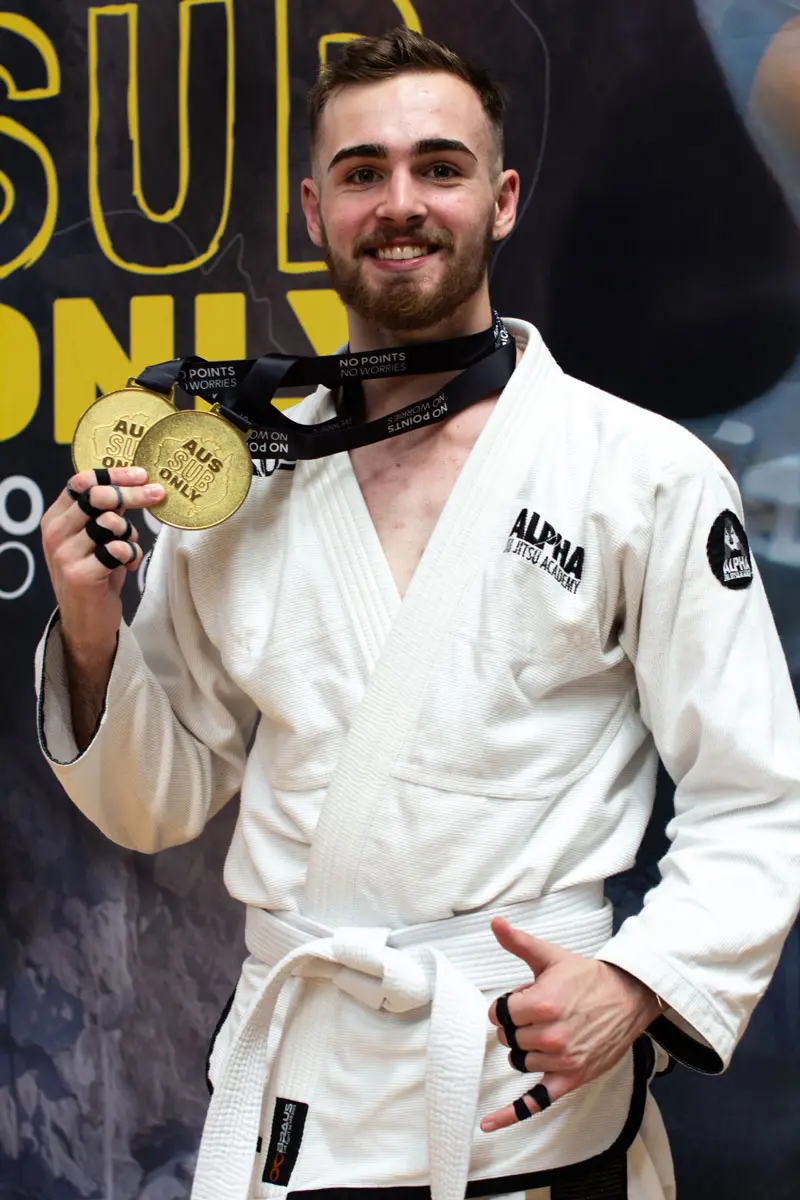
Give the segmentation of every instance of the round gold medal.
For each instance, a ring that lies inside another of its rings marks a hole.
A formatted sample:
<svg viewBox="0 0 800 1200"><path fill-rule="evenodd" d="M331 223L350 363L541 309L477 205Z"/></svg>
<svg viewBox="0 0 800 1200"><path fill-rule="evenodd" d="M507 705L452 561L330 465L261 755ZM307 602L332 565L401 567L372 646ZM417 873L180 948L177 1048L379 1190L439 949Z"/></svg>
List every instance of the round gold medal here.
<svg viewBox="0 0 800 1200"><path fill-rule="evenodd" d="M109 468L131 466L140 440L152 426L176 410L167 397L133 385L127 387L100 397L83 413L75 429L72 442L72 459L76 471L81 472L103 467Z"/></svg>
<svg viewBox="0 0 800 1200"><path fill-rule="evenodd" d="M174 412L150 428L140 439L133 464L147 469L149 483L162 483L166 491L165 501L149 510L163 523L182 529L203 529L222 523L239 508L248 494L252 477L252 463L245 438L235 426L213 412L182 410Z"/></svg>

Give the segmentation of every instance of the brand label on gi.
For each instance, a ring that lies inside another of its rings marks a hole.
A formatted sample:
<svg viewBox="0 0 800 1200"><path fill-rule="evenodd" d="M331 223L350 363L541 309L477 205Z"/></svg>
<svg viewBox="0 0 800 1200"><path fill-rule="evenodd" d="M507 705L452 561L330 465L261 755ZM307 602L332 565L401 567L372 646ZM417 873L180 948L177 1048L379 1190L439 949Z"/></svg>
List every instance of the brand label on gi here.
<svg viewBox="0 0 800 1200"><path fill-rule="evenodd" d="M263 1181L287 1187L298 1156L308 1110L308 1104L277 1097L270 1141L262 1177Z"/></svg>

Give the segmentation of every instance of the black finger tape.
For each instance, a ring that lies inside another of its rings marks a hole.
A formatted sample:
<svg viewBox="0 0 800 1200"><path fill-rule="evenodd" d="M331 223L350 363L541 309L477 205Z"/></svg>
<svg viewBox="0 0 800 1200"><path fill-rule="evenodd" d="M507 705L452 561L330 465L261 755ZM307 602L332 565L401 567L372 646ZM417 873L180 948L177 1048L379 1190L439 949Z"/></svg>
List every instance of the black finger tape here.
<svg viewBox="0 0 800 1200"><path fill-rule="evenodd" d="M125 521L125 527L124 531L120 533L116 533L99 524L95 519L91 519L85 527L85 531L96 545L106 545L113 541L128 541L132 533L133 529L127 518L123 518Z"/></svg>
<svg viewBox="0 0 800 1200"><path fill-rule="evenodd" d="M106 549L104 545L96 545L93 552L95 556L102 565L108 569L113 570L124 565Z"/></svg>
<svg viewBox="0 0 800 1200"><path fill-rule="evenodd" d="M510 993L507 993L500 996L496 1002L496 1013L497 1019L503 1027L510 1021L510 1016L508 1008L508 1000Z"/></svg>
<svg viewBox="0 0 800 1200"><path fill-rule="evenodd" d="M98 485L111 485L110 473L108 469L104 468L95 469L96 480Z"/></svg>
<svg viewBox="0 0 800 1200"><path fill-rule="evenodd" d="M91 489L89 489L77 496L76 502L81 511L91 518L95 518L100 515L106 510L97 507L92 504L90 499Z"/></svg>
<svg viewBox="0 0 800 1200"><path fill-rule="evenodd" d="M519 1073L526 1073L527 1069L525 1063L527 1053L518 1046L510 1052L509 1059L511 1064Z"/></svg>
<svg viewBox="0 0 800 1200"><path fill-rule="evenodd" d="M67 482L65 489L68 495L73 501L77 501L81 493L76 490Z"/></svg>
<svg viewBox="0 0 800 1200"><path fill-rule="evenodd" d="M513 1106L515 1114L517 1117L518 1121L523 1121L531 1118L533 1114L525 1103L524 1099L521 1097L514 1101Z"/></svg>
<svg viewBox="0 0 800 1200"><path fill-rule="evenodd" d="M552 1102L550 1095L547 1088L543 1083L538 1083L526 1093L529 1094L542 1112L551 1106Z"/></svg>
<svg viewBox="0 0 800 1200"><path fill-rule="evenodd" d="M510 1015L508 1004L508 999L511 993L507 993L498 998L496 1005L496 1012L497 1018L504 1030L509 1047L512 1051L517 1052L519 1049L516 1033L517 1028Z"/></svg>
<svg viewBox="0 0 800 1200"><path fill-rule="evenodd" d="M94 518L108 510L104 508L99 508L92 504L90 498L91 488L80 494L76 500L79 508L89 517ZM116 492L117 500L116 509L122 508L124 504L121 488L113 484L107 484Z"/></svg>

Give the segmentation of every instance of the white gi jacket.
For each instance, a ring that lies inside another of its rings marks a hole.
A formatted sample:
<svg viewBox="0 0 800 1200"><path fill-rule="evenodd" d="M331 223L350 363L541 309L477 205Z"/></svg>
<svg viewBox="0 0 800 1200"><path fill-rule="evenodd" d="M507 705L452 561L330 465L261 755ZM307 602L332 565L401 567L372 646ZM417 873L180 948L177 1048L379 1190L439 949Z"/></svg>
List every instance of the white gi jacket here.
<svg viewBox="0 0 800 1200"><path fill-rule="evenodd" d="M122 627L102 719L89 749L77 754L56 617L38 653L41 745L73 802L115 842L147 853L187 841L240 789L242 807L224 871L228 890L246 905L249 957L210 1062L215 1087L193 1195L202 1200L356 1188L448 1199L521 1190L558 1183L564 1165L623 1151L636 1135L652 1061L648 1038L613 1070L530 1121L493 1135L480 1134L475 1121L536 1082L511 1070L485 1015L490 999L531 976L493 943L487 915L498 912L542 937L617 964L647 983L671 1007L652 1032L676 1056L703 1070L722 1070L767 984L797 910L800 851L800 723L784 659L757 571L750 563L737 488L718 459L683 428L563 375L530 324L507 322L524 353L458 478L404 599L397 590L346 453L257 476L240 512L215 530L161 533L133 627ZM657 748L678 788L660 884L613 938L602 881L632 864L652 807ZM291 413L308 424L332 416L331 395L322 388Z"/></svg>

